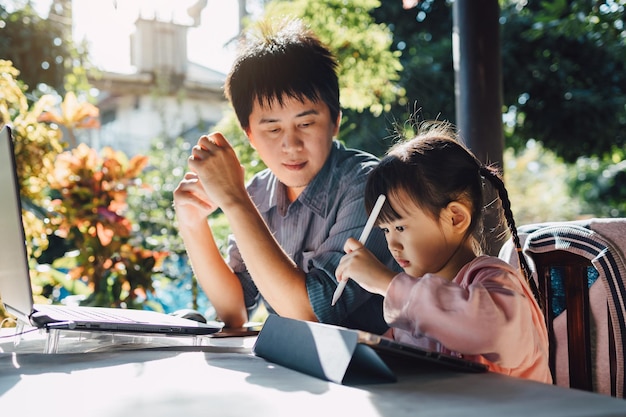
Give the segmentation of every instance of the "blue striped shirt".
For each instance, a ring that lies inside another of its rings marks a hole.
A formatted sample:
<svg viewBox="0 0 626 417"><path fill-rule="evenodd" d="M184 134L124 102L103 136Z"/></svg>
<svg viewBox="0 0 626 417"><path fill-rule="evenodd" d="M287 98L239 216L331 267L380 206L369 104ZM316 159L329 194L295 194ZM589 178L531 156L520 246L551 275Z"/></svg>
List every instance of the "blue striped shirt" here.
<svg viewBox="0 0 626 417"><path fill-rule="evenodd" d="M353 281L349 281L341 297L335 306L331 306L332 295L337 285L335 270L344 253L343 248L345 241L350 237L358 238L367 220L363 198L367 175L378 162L376 157L362 151L347 148L335 140L329 158L316 176L295 201L290 204L287 198L285 186L267 169L257 174L247 186L248 191L269 228L283 249L306 275L306 285L310 301L317 318L320 322L360 329L380 334L388 328L382 314L382 297L366 291ZM239 277L243 287L246 305L250 313L264 300L250 276L232 236L230 236L227 261ZM388 251L384 235L380 229L374 228L365 245L384 263L395 270L401 271ZM274 310L266 303L270 312Z"/></svg>

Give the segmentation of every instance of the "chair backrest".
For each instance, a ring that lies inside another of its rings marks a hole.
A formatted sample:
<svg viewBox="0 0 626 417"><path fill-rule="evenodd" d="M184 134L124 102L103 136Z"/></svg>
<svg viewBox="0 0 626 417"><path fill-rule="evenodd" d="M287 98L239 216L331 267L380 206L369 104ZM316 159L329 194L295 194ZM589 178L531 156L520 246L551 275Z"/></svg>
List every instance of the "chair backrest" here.
<svg viewBox="0 0 626 417"><path fill-rule="evenodd" d="M623 339L626 334L626 272L624 251L626 247L626 219L591 219L583 221L544 223L522 226L519 230L525 255L540 289L550 342L550 366L556 385L597 392L623 398L625 381L624 366L625 349ZM500 252L500 257L512 263L518 264L512 242L507 242Z"/></svg>
<svg viewBox="0 0 626 417"><path fill-rule="evenodd" d="M592 336L590 326L590 307L588 279L592 265L588 259L573 253L559 250L533 254L532 257L537 271L538 285L542 299L543 310L547 325L550 344L550 368L553 375L557 379L556 366L556 351L557 342L554 326L554 319L565 311L566 317L566 334L569 382L570 387L584 390L593 391L593 383L591 359L591 352ZM610 339L608 344L615 344Z"/></svg>

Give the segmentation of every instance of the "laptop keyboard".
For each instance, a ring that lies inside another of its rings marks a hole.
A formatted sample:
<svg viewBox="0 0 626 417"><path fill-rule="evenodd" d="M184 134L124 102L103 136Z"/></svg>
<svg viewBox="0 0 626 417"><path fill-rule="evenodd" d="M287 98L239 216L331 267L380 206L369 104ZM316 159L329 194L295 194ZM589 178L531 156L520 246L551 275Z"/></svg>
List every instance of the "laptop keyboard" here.
<svg viewBox="0 0 626 417"><path fill-rule="evenodd" d="M117 314L114 309L104 308L99 308L81 307L75 308L68 306L61 306L57 308L53 305L46 307L55 309L55 317L59 318L60 315L64 315L67 319L67 320L78 319L85 321L93 320L94 321L106 321L121 322L134 323L139 321L130 318L123 314Z"/></svg>

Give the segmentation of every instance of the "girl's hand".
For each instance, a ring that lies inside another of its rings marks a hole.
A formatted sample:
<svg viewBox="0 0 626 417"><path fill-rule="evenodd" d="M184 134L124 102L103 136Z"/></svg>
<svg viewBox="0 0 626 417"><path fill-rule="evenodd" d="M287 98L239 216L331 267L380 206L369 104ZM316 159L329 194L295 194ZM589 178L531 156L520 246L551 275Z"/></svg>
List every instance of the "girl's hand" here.
<svg viewBox="0 0 626 417"><path fill-rule="evenodd" d="M362 244L357 240L353 238L349 238L344 245L345 256L343 256L336 270L336 277L338 281L344 281L351 278L367 291L385 296L389 284L397 272L390 270L383 264Z"/></svg>

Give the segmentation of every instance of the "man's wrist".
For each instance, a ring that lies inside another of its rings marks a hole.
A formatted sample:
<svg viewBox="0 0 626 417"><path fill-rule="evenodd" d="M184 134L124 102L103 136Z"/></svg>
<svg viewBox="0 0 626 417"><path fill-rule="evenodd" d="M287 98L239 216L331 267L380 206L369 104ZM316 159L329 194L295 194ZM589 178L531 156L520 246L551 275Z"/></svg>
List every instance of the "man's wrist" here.
<svg viewBox="0 0 626 417"><path fill-rule="evenodd" d="M208 217L206 217L195 219L181 219L181 216L176 216L177 221L178 229L181 234L188 232L193 233L197 233L199 229L205 228L211 229L208 221Z"/></svg>

